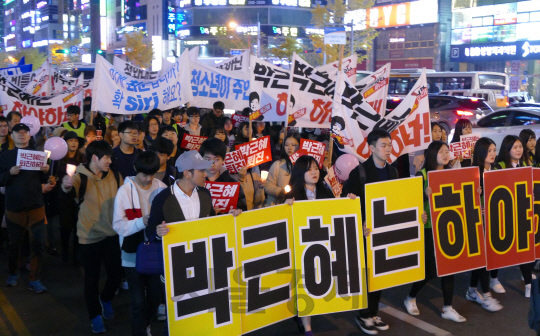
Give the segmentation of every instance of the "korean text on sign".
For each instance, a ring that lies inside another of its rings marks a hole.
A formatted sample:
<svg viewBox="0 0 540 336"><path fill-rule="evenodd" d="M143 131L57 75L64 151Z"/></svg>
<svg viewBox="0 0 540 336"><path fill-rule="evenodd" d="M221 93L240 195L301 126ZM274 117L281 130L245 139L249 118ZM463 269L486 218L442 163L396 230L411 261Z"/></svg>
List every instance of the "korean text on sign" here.
<svg viewBox="0 0 540 336"><path fill-rule="evenodd" d="M324 143L312 140L305 139L301 139L300 144L300 150L302 150L306 151L308 155L313 156L317 161L319 165L319 168L322 169L322 167L324 160L324 153L325 155L326 146Z"/></svg>
<svg viewBox="0 0 540 336"><path fill-rule="evenodd" d="M247 162L245 157L241 151L237 150L236 151L232 151L227 153L224 161L224 164L228 171L232 174L238 173L238 171L242 168L247 166Z"/></svg>
<svg viewBox="0 0 540 336"><path fill-rule="evenodd" d="M47 154L44 152L27 150L19 149L17 153L17 157L16 164L18 166L23 170L40 170L40 168L46 164L47 160Z"/></svg>
<svg viewBox="0 0 540 336"><path fill-rule="evenodd" d="M240 188L240 184L237 182L228 183L224 182L206 182L205 187L210 191L212 198L212 204L215 210L219 210L224 212L228 212L229 210L236 209L237 205Z"/></svg>
<svg viewBox="0 0 540 336"><path fill-rule="evenodd" d="M208 138L203 136L198 136L186 134L184 134L180 147L183 148L190 150L199 150L200 146L201 146L202 142Z"/></svg>
<svg viewBox="0 0 540 336"><path fill-rule="evenodd" d="M240 150L247 160L247 168L250 168L272 160L271 150L270 143L270 136L266 136L250 142L235 146L235 150Z"/></svg>

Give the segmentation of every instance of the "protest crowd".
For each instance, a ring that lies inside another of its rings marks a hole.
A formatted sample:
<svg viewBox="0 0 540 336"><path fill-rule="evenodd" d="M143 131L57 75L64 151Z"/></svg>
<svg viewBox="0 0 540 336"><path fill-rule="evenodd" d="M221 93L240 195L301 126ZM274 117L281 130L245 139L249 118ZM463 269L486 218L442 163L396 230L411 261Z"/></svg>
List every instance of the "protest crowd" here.
<svg viewBox="0 0 540 336"><path fill-rule="evenodd" d="M394 133L383 127L369 127L363 161L341 150L354 139L342 132L350 126L334 117L330 128L296 127L249 116L263 108L255 96L253 105L225 116L225 103L217 100L210 109L183 105L167 110L154 109L138 114L119 114L91 111L93 96L85 98L83 106L72 105L67 108L66 121L59 126L40 127L38 131L21 121L23 116L14 110L0 117L0 202L2 219L1 244L7 248L8 272L7 287L26 286L36 294L47 293L47 263L43 261L46 254L58 256L67 264L80 265L84 271L84 298L75 298L86 304L91 332L102 334L115 318L115 295L120 290L128 290L131 304L131 335L151 335L151 320L166 321L167 317L164 267L154 260L162 258L161 240L169 234L173 223L229 214L239 219L253 210L295 204L300 201L342 198L360 201L363 227L359 234L365 240L373 233L366 226L366 185L418 176L422 179L423 212L419 220L424 225L425 273L423 280L407 285L410 289L408 296L403 297L403 307L411 316L421 315L416 302L422 300L422 289L430 279L438 278L429 199L433 191L428 182L430 172L478 167L481 182L484 172L540 165L540 157L534 132L525 129L519 136L506 136L499 149L487 136L477 139L468 158L451 156L449 145L474 132L468 119L457 121L451 140L442 125L431 122L424 149L391 158ZM505 293L505 288L498 278L498 271L481 267L470 271L470 286L466 294L467 299L489 311L504 314L503 305L492 295ZM364 333L374 335L393 327L382 320L378 311L382 290L367 292L367 306L354 315L355 322ZM467 320L451 305L454 294L454 274L439 277L444 303L440 309L442 318L460 323ZM525 297L530 297L535 264L528 262L519 265L523 277ZM313 336L310 316L295 317L300 332ZM53 230L59 230L60 242L55 242ZM50 141L59 138L68 146L62 153L62 142ZM473 190L483 200L483 189ZM101 289L102 269L107 273ZM165 323L164 334L169 334ZM44 157L34 153L46 153Z"/></svg>

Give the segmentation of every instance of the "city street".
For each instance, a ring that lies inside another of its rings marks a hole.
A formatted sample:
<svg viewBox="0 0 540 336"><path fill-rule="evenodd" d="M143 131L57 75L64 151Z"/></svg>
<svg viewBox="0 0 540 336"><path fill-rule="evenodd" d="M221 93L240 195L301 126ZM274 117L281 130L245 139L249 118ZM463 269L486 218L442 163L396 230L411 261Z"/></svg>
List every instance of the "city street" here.
<svg viewBox="0 0 540 336"><path fill-rule="evenodd" d="M439 280L432 280L419 294L418 305L421 315L416 318L406 314L403 305L403 299L407 294L409 286L396 287L383 293L381 318L390 325L390 330L378 333L385 336L410 335L488 335L492 336L513 335L534 335L533 331L528 328L527 319L530 301L523 296L524 285L520 278L519 267L511 267L500 272L501 283L505 286L507 293L494 295L505 308L497 313L487 312L477 304L465 300L465 294L469 280L469 274L456 275L456 286L453 307L468 320L460 324L442 319L439 314L439 310L442 306L442 296ZM64 264L60 257L46 256L42 280L50 292L37 295L26 288L27 272L22 274L17 286L12 288L4 287L7 276L6 254L4 249L0 253L0 336L12 336L34 335L38 336L59 335L92 335L83 296L83 271L81 267ZM363 335L354 322L354 311L314 317L312 323L316 335L326 336L349 335ZM116 316L114 320L104 322L107 330L106 335L130 335L129 292L121 290L113 302ZM301 335L292 318L249 334L262 336L281 335ZM162 322L155 321L152 325L152 335L162 335Z"/></svg>

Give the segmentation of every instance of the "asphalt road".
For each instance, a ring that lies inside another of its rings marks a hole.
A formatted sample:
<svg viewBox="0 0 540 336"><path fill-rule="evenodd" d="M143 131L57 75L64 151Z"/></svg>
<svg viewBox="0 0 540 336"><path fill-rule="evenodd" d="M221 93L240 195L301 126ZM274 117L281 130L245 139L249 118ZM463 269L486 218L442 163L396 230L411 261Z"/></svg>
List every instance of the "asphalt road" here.
<svg viewBox="0 0 540 336"><path fill-rule="evenodd" d="M463 323L455 323L441 318L442 298L439 279L432 280L420 293L417 300L421 316L413 317L405 313L403 300L411 287L407 285L384 291L380 317L391 326L388 331L381 331L379 335L389 336L398 335L487 335L491 336L510 335L536 335L528 326L527 319L529 300L524 297L524 286L518 267L510 267L499 272L500 280L507 290L507 294L493 294L505 308L501 311L493 313L487 312L478 305L465 299L465 293L468 287L469 273L457 275L453 307L468 320ZM0 335L19 335L91 335L90 322L88 318L83 296L83 271L81 267L64 264L60 257L46 256L42 281L49 291L43 294L36 294L27 289L26 284L28 273L23 273L16 287L8 288L4 285L7 278L6 252L4 247L0 252ZM354 312L339 313L313 317L312 322L313 329L316 335L334 336L341 335L363 335L354 322ZM128 292L121 290L114 300L115 320L106 321L107 335L130 335L130 317ZM251 333L250 335L300 335L295 322L290 319ZM156 321L152 325L152 335L162 335L163 323Z"/></svg>

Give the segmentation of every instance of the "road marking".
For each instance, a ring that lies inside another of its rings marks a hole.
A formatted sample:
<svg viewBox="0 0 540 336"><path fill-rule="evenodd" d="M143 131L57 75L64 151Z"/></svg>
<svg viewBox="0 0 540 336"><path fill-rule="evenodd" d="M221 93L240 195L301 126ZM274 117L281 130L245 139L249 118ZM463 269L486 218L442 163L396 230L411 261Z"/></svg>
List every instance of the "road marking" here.
<svg viewBox="0 0 540 336"><path fill-rule="evenodd" d="M4 335L9 336L13 335L12 334L8 329L8 328L4 320L4 317L2 316L0 316L0 330L4 330L7 334Z"/></svg>
<svg viewBox="0 0 540 336"><path fill-rule="evenodd" d="M437 336L451 336L453 335L449 332L439 328L433 325L418 319L410 315L392 307L387 306L381 303L379 310L387 314L399 319L412 325L429 333L433 334Z"/></svg>
<svg viewBox="0 0 540 336"><path fill-rule="evenodd" d="M0 289L0 307L15 331L19 336L30 336L31 334L24 324L19 316L2 291Z"/></svg>

